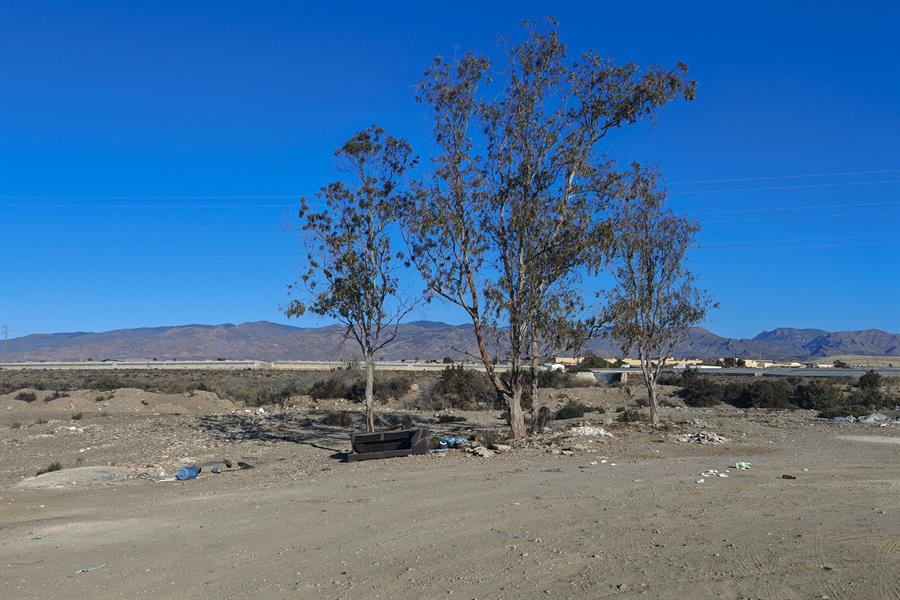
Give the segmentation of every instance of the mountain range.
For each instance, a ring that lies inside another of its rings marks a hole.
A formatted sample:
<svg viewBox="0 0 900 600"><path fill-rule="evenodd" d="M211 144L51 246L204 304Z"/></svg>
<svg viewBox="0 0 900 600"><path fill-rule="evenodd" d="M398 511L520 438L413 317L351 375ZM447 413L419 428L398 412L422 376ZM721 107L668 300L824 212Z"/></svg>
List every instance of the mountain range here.
<svg viewBox="0 0 900 600"><path fill-rule="evenodd" d="M343 340L343 327L336 325L313 328L305 328L261 321L238 324L200 325L123 329L97 333L85 332L38 334L9 339L4 346L0 359L13 362L26 361L145 360L157 359L200 360L222 359L289 360L347 360L359 354L354 340ZM703 328L694 328L687 340L676 349L675 355L679 357L712 358L733 356L758 359L800 359L844 355L900 356L900 334L873 329L857 331L830 332L818 329L779 328L761 333L751 339L736 339L721 337ZM380 357L384 359L439 359L448 356L458 359L476 350L471 326L427 321L416 321L401 325L394 341L382 350ZM588 347L600 356L619 356L621 352L614 340L601 337L592 341Z"/></svg>

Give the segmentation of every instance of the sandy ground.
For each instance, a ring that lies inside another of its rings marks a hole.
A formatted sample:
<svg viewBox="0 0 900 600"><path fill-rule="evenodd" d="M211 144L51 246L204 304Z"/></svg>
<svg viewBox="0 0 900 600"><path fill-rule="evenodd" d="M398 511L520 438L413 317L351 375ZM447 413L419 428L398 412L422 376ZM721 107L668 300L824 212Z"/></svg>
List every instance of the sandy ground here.
<svg viewBox="0 0 900 600"><path fill-rule="evenodd" d="M156 413L148 407L180 402L146 397L141 409L108 414L85 413L80 420L41 418L7 409L0 437L0 598L479 598L761 598L900 599L900 425L831 424L807 413L668 408L663 413L674 425L664 432L633 424L604 425L615 437L561 439L558 445L573 448L573 455L553 454L542 444L483 459L461 453L343 464L332 456L347 447L347 429L320 425L317 412L299 408L282 414L259 414L216 404ZM21 481L52 460L66 467L111 466L135 473L163 474L187 460L201 461L222 456L252 463L255 469L206 475L194 481L157 483L141 478L91 482L48 489L22 489ZM732 440L720 445L677 442L676 434L711 430ZM477 428L500 426L496 413L467 413ZM705 469L730 470L728 478L708 477L696 484ZM750 460L753 469L739 472L733 464Z"/></svg>

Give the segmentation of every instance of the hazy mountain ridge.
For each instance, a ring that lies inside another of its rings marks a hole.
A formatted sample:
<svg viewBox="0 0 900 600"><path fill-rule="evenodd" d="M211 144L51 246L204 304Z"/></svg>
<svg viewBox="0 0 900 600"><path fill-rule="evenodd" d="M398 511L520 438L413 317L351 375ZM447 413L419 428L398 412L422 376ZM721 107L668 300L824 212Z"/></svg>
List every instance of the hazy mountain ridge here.
<svg viewBox="0 0 900 600"><path fill-rule="evenodd" d="M31 335L9 340L6 359L12 361L50 361L154 359L202 360L206 359L309 360L347 360L359 354L354 341L343 339L343 327L336 325L314 328L303 328L262 321L238 324L194 325L124 329L98 333L82 332ZM695 328L688 340L677 348L675 354L680 357L716 358L730 356L771 359L803 359L843 354L900 356L900 335L873 329L858 331L832 332L816 329L779 328L761 333L752 339L736 339L721 337L703 328ZM401 325L394 341L380 354L383 359L440 359L446 355L456 358L477 353L471 326L427 321L417 321ZM613 339L598 338L588 346L602 356L620 356L621 351Z"/></svg>

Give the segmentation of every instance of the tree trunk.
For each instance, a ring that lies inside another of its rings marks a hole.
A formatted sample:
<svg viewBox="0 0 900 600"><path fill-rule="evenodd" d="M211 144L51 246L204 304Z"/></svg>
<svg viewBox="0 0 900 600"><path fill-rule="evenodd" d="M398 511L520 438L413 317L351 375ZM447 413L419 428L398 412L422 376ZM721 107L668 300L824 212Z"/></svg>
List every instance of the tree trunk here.
<svg viewBox="0 0 900 600"><path fill-rule="evenodd" d="M366 417L366 430L369 432L375 432L374 419L374 357L370 354L366 354L365 360L366 366L366 382L365 395Z"/></svg>
<svg viewBox="0 0 900 600"><path fill-rule="evenodd" d="M516 381L511 382L512 386L512 394L506 397L509 413L509 420L513 439L519 440L525 438L527 434L521 400L523 387L520 376Z"/></svg>
<svg viewBox="0 0 900 600"><path fill-rule="evenodd" d="M538 368L539 368L538 345L536 338L532 337L531 344L531 408L532 420L533 418L539 408L539 395Z"/></svg>
<svg viewBox="0 0 900 600"><path fill-rule="evenodd" d="M655 379L651 377L645 377L645 380L648 391L651 424L655 426L659 424L658 407L656 392L657 392Z"/></svg>

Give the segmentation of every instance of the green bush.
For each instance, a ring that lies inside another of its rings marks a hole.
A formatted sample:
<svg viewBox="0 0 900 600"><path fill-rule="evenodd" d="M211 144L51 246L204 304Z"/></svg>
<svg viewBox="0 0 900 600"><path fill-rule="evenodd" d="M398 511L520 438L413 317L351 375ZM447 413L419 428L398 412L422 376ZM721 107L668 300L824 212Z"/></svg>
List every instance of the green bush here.
<svg viewBox="0 0 900 600"><path fill-rule="evenodd" d="M21 391L13 398L16 400L23 401L28 403L33 402L37 400L37 396L35 392L27 391Z"/></svg>
<svg viewBox="0 0 900 600"><path fill-rule="evenodd" d="M604 412L603 409L597 409L588 405L575 401L569 401L568 403L558 409L555 415L555 420L562 420L580 418L584 416L584 414L591 412Z"/></svg>
<svg viewBox="0 0 900 600"><path fill-rule="evenodd" d="M799 408L822 411L828 411L839 408L844 404L842 395L838 387L830 383L818 379L814 379L796 386L794 391L793 402Z"/></svg>
<svg viewBox="0 0 900 600"><path fill-rule="evenodd" d="M447 423L455 423L464 422L467 420L464 416L444 414L446 415L441 415L437 418L437 422L442 424Z"/></svg>
<svg viewBox="0 0 900 600"><path fill-rule="evenodd" d="M607 361L591 352L588 352L578 366L586 369L599 368L610 368L612 365Z"/></svg>
<svg viewBox="0 0 900 600"><path fill-rule="evenodd" d="M787 409L790 405L790 401L793 390L788 382L779 380L775 381L762 379L753 382L744 388L740 398L740 406L745 407L779 409Z"/></svg>
<svg viewBox="0 0 900 600"><path fill-rule="evenodd" d="M878 390L882 384L882 376L873 370L869 370L858 379L857 388L864 390Z"/></svg>
<svg viewBox="0 0 900 600"><path fill-rule="evenodd" d="M681 384L683 387L676 393L688 407L713 407L725 401L725 388L720 384L716 383L705 377L691 376L686 377L682 376Z"/></svg>
<svg viewBox="0 0 900 600"><path fill-rule="evenodd" d="M36 476L51 472L58 471L62 469L62 465L58 462L54 462L42 468L36 472Z"/></svg>

